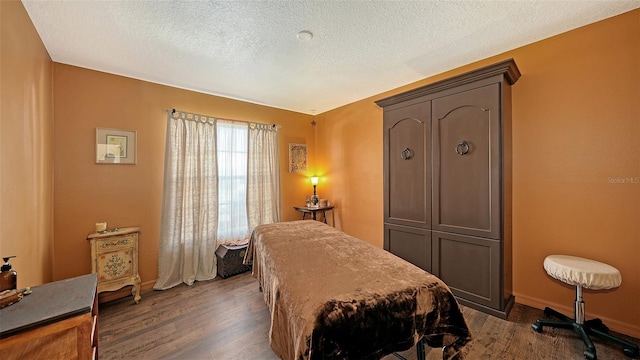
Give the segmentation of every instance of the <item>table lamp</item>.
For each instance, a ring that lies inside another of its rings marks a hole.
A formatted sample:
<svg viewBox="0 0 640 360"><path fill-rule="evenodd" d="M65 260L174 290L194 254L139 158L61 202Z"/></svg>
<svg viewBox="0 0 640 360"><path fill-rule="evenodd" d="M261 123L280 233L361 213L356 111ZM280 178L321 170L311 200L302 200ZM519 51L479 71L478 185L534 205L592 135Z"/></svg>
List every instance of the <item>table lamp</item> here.
<svg viewBox="0 0 640 360"><path fill-rule="evenodd" d="M318 177L311 177L311 182L313 186L313 195L311 199L311 205L317 208L319 200L316 194L316 187L318 183Z"/></svg>

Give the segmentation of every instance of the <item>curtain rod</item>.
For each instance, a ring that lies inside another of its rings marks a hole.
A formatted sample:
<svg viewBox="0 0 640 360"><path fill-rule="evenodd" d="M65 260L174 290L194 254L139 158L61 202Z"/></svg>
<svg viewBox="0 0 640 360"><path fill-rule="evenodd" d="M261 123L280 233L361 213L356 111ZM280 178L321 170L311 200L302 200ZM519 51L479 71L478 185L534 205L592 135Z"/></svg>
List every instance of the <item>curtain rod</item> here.
<svg viewBox="0 0 640 360"><path fill-rule="evenodd" d="M223 118L212 116L193 113L185 111L177 110L174 108L163 108L161 109L172 115L179 113L183 114L187 116L191 115L193 117L204 118L203 122L210 121L207 119L212 119L212 121L219 120L224 120L234 122L239 122L243 123L254 124L271 125L272 128L276 128L278 129L282 127L281 125L273 123L274 124L269 124L261 123L253 121L242 120Z"/></svg>

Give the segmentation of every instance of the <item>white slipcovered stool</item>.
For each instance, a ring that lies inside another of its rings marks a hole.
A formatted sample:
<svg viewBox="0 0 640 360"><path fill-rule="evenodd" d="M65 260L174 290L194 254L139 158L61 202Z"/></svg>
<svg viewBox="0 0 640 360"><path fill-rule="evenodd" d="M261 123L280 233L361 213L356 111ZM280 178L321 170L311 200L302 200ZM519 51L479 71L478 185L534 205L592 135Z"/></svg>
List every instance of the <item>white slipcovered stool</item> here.
<svg viewBox="0 0 640 360"><path fill-rule="evenodd" d="M585 288L594 290L611 289L621 285L622 279L620 272L615 268L605 263L578 257L562 255L550 255L544 259L544 268L551 277L576 287L576 292L574 320L548 307L544 308L544 314L547 318L552 316L560 320L559 321L543 319L538 320L531 326L536 332L542 332L544 326L572 329L580 336L586 347L583 353L586 358L592 360L597 359L595 346L588 335L594 335L602 339L622 345L624 354L630 357L636 357L639 353L639 346L609 334L609 330L600 319L584 320L584 302L582 298L582 289Z"/></svg>

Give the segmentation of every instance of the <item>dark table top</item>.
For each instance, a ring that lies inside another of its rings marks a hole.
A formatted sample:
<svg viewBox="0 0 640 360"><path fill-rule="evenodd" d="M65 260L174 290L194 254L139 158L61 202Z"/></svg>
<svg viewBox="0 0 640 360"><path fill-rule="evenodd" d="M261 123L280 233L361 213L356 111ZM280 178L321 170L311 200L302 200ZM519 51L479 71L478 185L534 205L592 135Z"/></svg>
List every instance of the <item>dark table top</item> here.
<svg viewBox="0 0 640 360"><path fill-rule="evenodd" d="M295 210L303 212L313 212L330 210L334 208L334 206L316 207L309 207L304 206L300 207L294 207Z"/></svg>
<svg viewBox="0 0 640 360"><path fill-rule="evenodd" d="M31 288L32 293L23 297L20 301L0 309L0 338L5 338L21 332L86 313L91 312L94 304L94 297L96 296L97 274L89 274L36 286Z"/></svg>

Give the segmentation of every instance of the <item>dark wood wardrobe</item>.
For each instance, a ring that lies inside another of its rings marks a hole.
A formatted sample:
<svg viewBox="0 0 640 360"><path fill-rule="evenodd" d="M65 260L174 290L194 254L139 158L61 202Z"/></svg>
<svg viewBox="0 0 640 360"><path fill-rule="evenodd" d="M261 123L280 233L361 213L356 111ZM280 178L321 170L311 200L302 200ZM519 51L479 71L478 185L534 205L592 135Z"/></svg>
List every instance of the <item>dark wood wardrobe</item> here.
<svg viewBox="0 0 640 360"><path fill-rule="evenodd" d="M511 251L511 86L521 77L515 61L511 59L377 101L384 110L384 248L402 258L441 278L451 289L460 303L505 319L513 305Z"/></svg>

